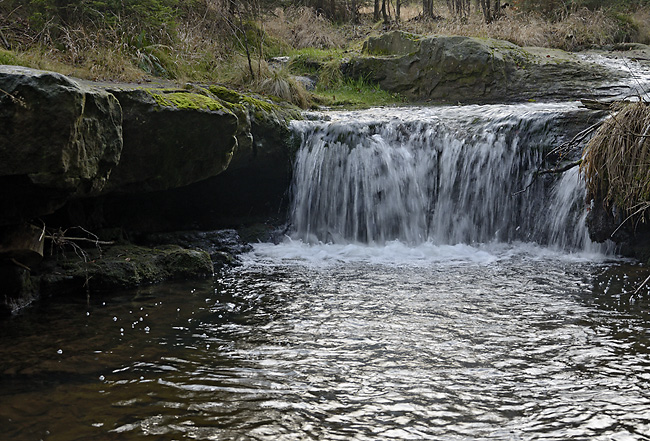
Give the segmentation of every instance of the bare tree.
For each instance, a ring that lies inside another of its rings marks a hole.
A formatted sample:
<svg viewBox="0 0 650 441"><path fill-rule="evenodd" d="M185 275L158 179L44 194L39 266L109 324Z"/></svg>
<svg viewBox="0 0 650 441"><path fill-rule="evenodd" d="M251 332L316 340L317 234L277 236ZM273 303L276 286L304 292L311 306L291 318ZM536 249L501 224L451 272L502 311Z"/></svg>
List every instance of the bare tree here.
<svg viewBox="0 0 650 441"><path fill-rule="evenodd" d="M423 16L427 18L432 18L434 17L433 8L433 0L423 0L422 4Z"/></svg>
<svg viewBox="0 0 650 441"><path fill-rule="evenodd" d="M479 3L486 23L490 23L499 17L501 13L501 7L500 0L480 0Z"/></svg>
<svg viewBox="0 0 650 441"><path fill-rule="evenodd" d="M466 17L470 14L471 0L447 0L447 5L449 9L452 14L458 17Z"/></svg>

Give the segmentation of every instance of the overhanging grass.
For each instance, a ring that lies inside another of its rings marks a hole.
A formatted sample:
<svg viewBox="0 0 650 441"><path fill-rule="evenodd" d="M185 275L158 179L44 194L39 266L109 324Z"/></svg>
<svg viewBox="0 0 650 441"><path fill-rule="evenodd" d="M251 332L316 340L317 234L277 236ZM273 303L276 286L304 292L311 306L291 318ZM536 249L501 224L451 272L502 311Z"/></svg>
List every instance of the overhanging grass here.
<svg viewBox="0 0 650 441"><path fill-rule="evenodd" d="M603 201L606 207L610 208L614 207L626 216L642 216L650 206L650 105L643 102L628 104L622 104L611 118L605 121L586 148L581 168L586 180L589 198Z"/></svg>

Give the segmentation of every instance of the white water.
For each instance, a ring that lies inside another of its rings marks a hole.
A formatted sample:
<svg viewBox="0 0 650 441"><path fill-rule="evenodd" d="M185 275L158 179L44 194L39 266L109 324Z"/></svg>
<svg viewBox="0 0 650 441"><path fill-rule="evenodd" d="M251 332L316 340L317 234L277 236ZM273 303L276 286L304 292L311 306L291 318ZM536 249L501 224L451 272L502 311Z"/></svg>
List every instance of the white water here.
<svg viewBox="0 0 650 441"><path fill-rule="evenodd" d="M647 101L650 99L650 65L648 65L647 60L643 63L638 60L625 57L621 57L610 54L599 54L589 53L578 56L584 61L603 66L616 72L622 77L622 81L615 81L602 85L603 88L607 88L619 92L620 96L616 97L618 99L624 99L635 100L641 98Z"/></svg>
<svg viewBox="0 0 650 441"><path fill-rule="evenodd" d="M580 111L577 103L560 103L399 109L391 108L329 113L327 120L297 122L293 128L301 135L302 145L296 159L294 172L291 240L305 243L338 245L340 249L329 248L318 252L339 254L358 253L356 245L370 246L376 252L386 245L393 255L408 255L408 260L454 254L459 248L518 242L531 242L566 251L593 253L604 252L603 247L590 242L584 220L587 212L584 199L585 191L576 168L558 178L550 176L533 180L533 172L542 165L544 152L558 145L567 134L562 122ZM286 251L290 254L296 251L295 244ZM394 253L401 244L406 247Z"/></svg>

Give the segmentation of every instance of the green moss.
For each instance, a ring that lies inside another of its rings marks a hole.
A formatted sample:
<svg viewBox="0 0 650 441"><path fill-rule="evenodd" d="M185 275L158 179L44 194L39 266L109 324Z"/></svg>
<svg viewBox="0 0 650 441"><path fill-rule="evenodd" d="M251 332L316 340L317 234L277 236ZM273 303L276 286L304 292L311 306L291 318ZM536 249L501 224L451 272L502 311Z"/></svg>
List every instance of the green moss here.
<svg viewBox="0 0 650 441"><path fill-rule="evenodd" d="M0 64L9 65L18 65L20 64L17 56L13 52L0 49Z"/></svg>
<svg viewBox="0 0 650 441"><path fill-rule="evenodd" d="M342 82L339 86L325 89L317 86L314 95L315 100L320 104L326 106L353 108L365 108L377 106L396 105L404 104L406 101L404 97L396 93L392 93L384 90L378 85L368 81L363 78L359 78L355 80L350 79Z"/></svg>
<svg viewBox="0 0 650 441"><path fill-rule="evenodd" d="M155 100L158 105L164 107L173 107L185 110L189 109L196 110L225 111L228 112L228 109L218 100L201 94L181 91L167 92L163 90L147 90Z"/></svg>
<svg viewBox="0 0 650 441"><path fill-rule="evenodd" d="M229 103L236 104L240 104L242 100L242 94L222 86L212 85L208 87L208 91L214 95L218 98Z"/></svg>
<svg viewBox="0 0 650 441"><path fill-rule="evenodd" d="M261 119L265 117L264 114L278 117L287 121L293 119L301 119L301 115L299 110L292 106L277 104L261 99L256 98L248 95L242 94L222 86L211 85L206 90L216 97L224 101L226 105L234 112L246 109L256 118Z"/></svg>

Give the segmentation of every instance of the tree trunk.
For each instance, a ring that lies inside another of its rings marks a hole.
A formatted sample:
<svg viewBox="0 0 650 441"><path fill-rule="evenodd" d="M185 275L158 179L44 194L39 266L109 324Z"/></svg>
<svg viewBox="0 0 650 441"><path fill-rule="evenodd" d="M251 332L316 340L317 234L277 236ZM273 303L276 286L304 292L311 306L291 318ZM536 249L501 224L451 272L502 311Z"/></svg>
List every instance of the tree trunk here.
<svg viewBox="0 0 650 441"><path fill-rule="evenodd" d="M501 13L500 0L495 0L493 4L490 0L480 0L480 4L484 17L486 23L490 23L499 17L500 13Z"/></svg>
<svg viewBox="0 0 650 441"><path fill-rule="evenodd" d="M380 17L380 0L375 0L374 2L373 21L374 22L375 22L379 21Z"/></svg>

